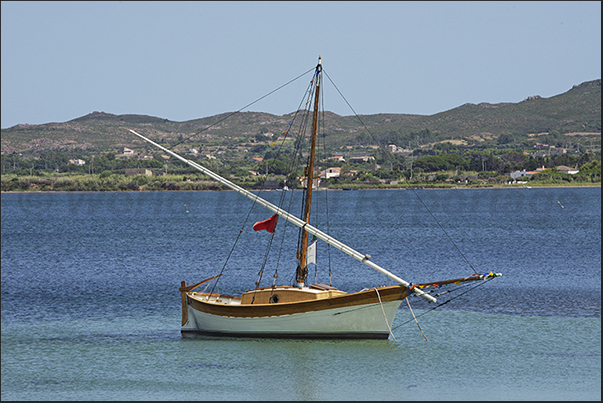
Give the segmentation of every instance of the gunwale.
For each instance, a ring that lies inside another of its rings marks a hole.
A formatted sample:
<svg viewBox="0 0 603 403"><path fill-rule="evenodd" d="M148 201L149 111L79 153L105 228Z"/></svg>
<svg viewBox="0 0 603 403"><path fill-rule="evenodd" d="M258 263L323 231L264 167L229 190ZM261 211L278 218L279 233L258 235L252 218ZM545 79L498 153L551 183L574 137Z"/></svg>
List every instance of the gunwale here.
<svg viewBox="0 0 603 403"><path fill-rule="evenodd" d="M234 305L204 300L202 298L211 295L207 293L186 293L186 304L190 306L197 311L219 316L245 318L280 316L347 307L353 308L358 306L402 300L408 296L408 288L402 285L395 285L391 286L375 287L370 289L328 298L295 302L268 304L238 304Z"/></svg>

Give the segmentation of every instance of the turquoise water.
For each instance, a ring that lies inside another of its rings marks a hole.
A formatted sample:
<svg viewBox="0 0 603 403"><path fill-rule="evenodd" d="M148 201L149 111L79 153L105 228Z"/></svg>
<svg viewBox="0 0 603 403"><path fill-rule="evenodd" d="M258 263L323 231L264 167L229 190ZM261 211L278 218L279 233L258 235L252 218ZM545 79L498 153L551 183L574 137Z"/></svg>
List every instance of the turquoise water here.
<svg viewBox="0 0 603 403"><path fill-rule="evenodd" d="M411 190L329 192L331 235L371 256L372 260L410 282L460 277L478 272L500 271L504 276L482 285L437 309L417 298L409 299L428 342L423 337L404 302L400 307L389 341L361 341L279 340L184 338L180 335L180 281L194 282L218 273L249 208L246 200L233 192L2 194L2 400L601 400L601 273L600 189L438 190L416 192L438 220L437 224ZM382 275L339 256L333 256L333 284L349 292L384 281ZM230 282L220 285L233 293L252 288L257 278L257 257L248 249L231 257ZM260 209L252 213L247 226L270 215ZM278 279L288 281L288 267L283 265ZM241 235L247 240L261 235L250 230ZM462 254L452 245L442 227L455 242ZM276 191L266 197L279 198Z"/></svg>

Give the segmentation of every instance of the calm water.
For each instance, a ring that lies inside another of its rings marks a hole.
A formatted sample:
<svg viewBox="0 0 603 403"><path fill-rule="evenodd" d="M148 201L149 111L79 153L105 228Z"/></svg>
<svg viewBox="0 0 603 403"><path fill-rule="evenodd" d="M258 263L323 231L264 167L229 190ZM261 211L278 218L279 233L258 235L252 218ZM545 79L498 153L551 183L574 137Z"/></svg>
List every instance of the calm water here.
<svg viewBox="0 0 603 403"><path fill-rule="evenodd" d="M250 211L250 201L232 192L2 194L1 199L1 372L1 400L523 400L601 400L601 188L521 189L455 190L410 190L317 192L317 198L328 196L330 234L406 280L417 283L496 271L504 274L437 309L418 298L409 299L428 342L424 339L404 302L393 325L394 338L384 341L338 341L181 338L179 281L196 282L219 273L245 218L248 220L238 245L226 268L220 291L234 294L254 287L269 234L251 230L251 224L272 214L258 207ZM387 278L338 251L331 250L332 285L349 292L387 282ZM294 261L285 259L278 266L279 283L290 283ZM271 285L275 264L271 255L261 285ZM326 245L319 243L319 269L328 269ZM294 230L281 221L276 235ZM281 192L268 192L265 196L276 202ZM317 281L328 284L328 276L318 274ZM319 212L325 230L328 217ZM417 194L438 221L425 209Z"/></svg>

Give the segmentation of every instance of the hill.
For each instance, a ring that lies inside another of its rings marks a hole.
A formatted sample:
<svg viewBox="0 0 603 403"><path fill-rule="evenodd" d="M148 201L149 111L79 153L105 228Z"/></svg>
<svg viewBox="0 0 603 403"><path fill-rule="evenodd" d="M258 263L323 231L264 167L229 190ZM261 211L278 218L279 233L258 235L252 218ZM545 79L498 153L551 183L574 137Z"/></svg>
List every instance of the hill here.
<svg viewBox="0 0 603 403"><path fill-rule="evenodd" d="M467 104L433 115L383 114L352 116L341 116L327 111L324 118L324 133L332 149L372 145L378 142L382 145L393 143L401 147L421 145L445 141L467 144L495 144L503 138L507 141L520 141L530 136L571 136L571 142L595 142L600 151L601 125L601 79L576 85L565 93L548 98L530 96L518 103L480 104ZM177 122L145 115L117 115L101 112L94 112L67 122L36 125L18 125L1 130L1 154L18 152L36 155L42 152L56 150L79 150L89 153L120 151L125 147L143 149L147 147L127 130L134 129L155 140L171 144L185 140L181 147L185 148L196 144L231 147L255 140L256 135L270 133L281 134L286 130L292 114L280 116L257 112L228 113L182 122Z"/></svg>

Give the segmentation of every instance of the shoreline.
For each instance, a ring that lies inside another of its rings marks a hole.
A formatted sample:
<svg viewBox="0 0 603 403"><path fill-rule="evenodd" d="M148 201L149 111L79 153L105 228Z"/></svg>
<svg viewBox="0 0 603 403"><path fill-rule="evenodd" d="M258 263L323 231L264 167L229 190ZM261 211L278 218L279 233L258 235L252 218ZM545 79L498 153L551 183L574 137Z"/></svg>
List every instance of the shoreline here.
<svg viewBox="0 0 603 403"><path fill-rule="evenodd" d="M324 190L339 191L386 190L411 190L415 189L424 190L464 190L487 189L527 189L550 188L601 188L601 183L589 185L560 185L556 184L546 185L532 185L528 186L524 185L518 186L509 185L477 186L450 187L428 186L389 187L389 188L371 187L355 189L333 189L325 188L313 189L316 191ZM231 189L222 189L220 190L210 189L204 190L109 190L87 191L82 190L68 191L63 190L55 191L54 190L0 191L0 194L21 193L142 193L165 192L210 192L235 191ZM282 189L247 189L251 192L258 191L267 192L282 191Z"/></svg>

